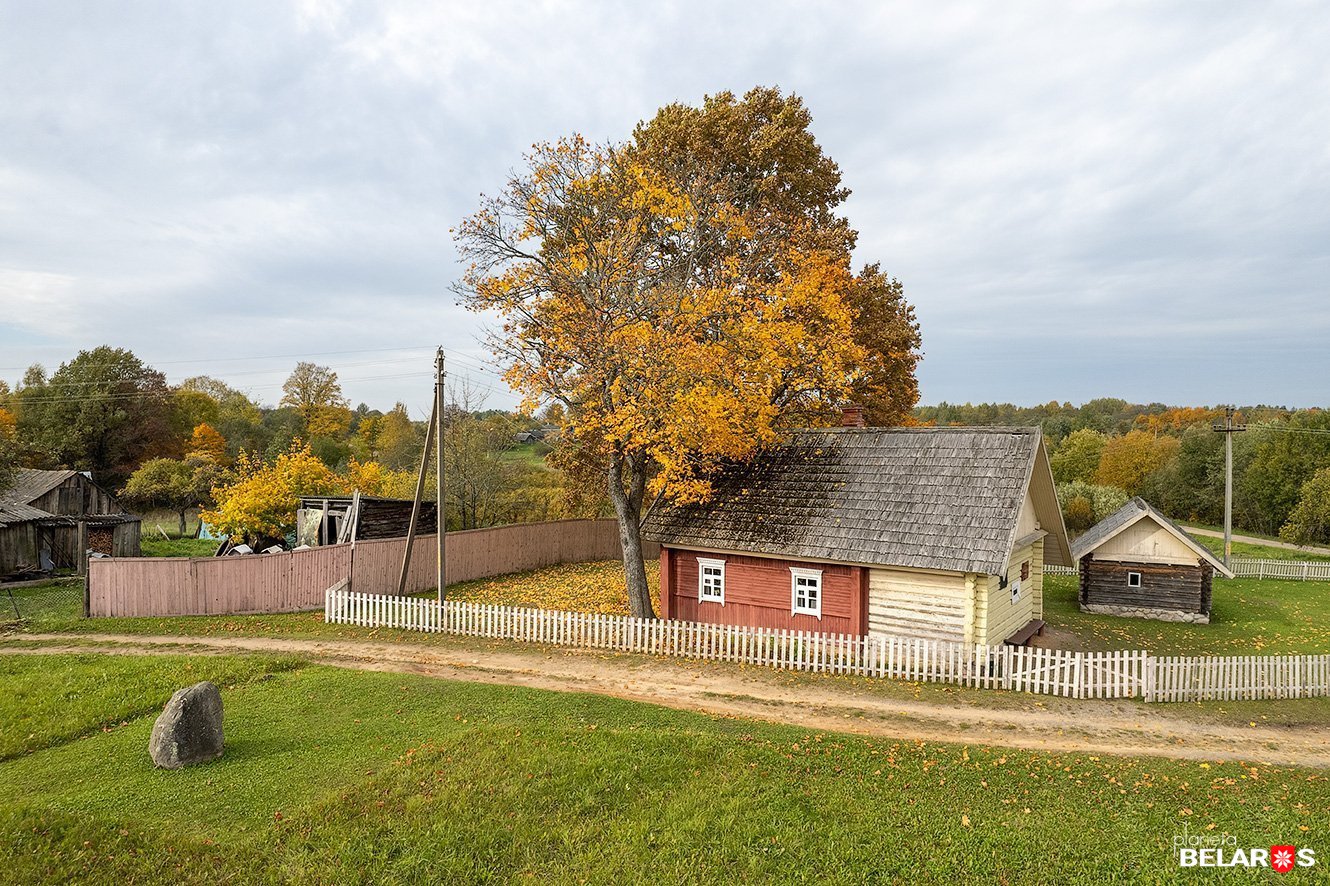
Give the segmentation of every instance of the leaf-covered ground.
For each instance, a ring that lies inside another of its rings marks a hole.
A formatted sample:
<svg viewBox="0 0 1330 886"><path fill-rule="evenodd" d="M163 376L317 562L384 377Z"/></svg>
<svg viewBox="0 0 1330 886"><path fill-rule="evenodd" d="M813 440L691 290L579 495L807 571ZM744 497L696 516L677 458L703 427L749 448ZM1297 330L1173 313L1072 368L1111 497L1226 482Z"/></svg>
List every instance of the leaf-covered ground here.
<svg viewBox="0 0 1330 886"><path fill-rule="evenodd" d="M537 571L473 581L450 588L449 599L469 602L623 615L629 615L624 569L618 560L555 566ZM659 570L648 568L647 575L654 599L659 599Z"/></svg>
<svg viewBox="0 0 1330 886"><path fill-rule="evenodd" d="M73 656L7 664L5 673L48 672L64 688L81 729L64 720L35 735L37 749L0 763L0 870L13 882L809 882L1014 883L1193 882L1196 872L1178 869L1171 840L1181 833L1233 834L1242 846L1327 846L1330 779L1322 772L1246 764L1050 754L985 747L894 741L711 717L608 698L317 667L265 671L271 678L236 680L223 689L229 750L219 762L177 772L154 771L145 753L153 712L107 725L99 699L106 681L99 662ZM253 675L263 664L180 661L178 674L121 675L167 691L205 667L228 667Z"/></svg>

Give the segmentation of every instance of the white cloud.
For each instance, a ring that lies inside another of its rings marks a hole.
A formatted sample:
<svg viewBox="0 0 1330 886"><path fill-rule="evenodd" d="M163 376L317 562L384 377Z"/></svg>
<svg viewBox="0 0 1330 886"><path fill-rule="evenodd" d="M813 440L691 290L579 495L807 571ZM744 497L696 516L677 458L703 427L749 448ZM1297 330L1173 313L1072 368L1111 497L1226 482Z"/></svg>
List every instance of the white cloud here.
<svg viewBox="0 0 1330 886"><path fill-rule="evenodd" d="M924 399L1075 399L1109 393L1149 400L1324 402L1330 233L1330 13L1321 4L1211 4L907 3L817 7L804 4L364 3L300 0L292 4L150 5L114 9L60 2L7 10L0 48L0 269L0 367L59 362L81 347L116 343L183 375L206 367L178 361L432 345L437 340L478 362L483 321L456 306L446 288L458 272L447 230L497 186L532 142L580 130L594 138L621 137L663 103L773 83L806 96L818 135L855 192L845 210L861 233L859 256L901 276L925 326ZM350 396L380 404L419 394L405 357L392 367L346 368ZM224 362L256 386L278 383L291 360ZM30 319L36 308L60 312L58 324Z"/></svg>

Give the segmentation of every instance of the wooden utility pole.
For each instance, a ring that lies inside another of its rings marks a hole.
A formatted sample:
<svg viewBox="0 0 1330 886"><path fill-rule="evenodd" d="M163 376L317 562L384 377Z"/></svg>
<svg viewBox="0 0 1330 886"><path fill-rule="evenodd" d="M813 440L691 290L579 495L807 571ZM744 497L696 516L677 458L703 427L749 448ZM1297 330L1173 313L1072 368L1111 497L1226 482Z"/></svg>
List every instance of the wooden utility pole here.
<svg viewBox="0 0 1330 886"><path fill-rule="evenodd" d="M1233 434L1246 431L1246 424L1234 424L1235 406L1226 406L1224 420L1213 422L1212 429L1225 435L1225 482L1224 529L1224 551L1223 562L1226 567L1231 567L1233 478L1232 459L1232 444Z"/></svg>
<svg viewBox="0 0 1330 886"><path fill-rule="evenodd" d="M444 433L444 423L445 411L444 407L445 359L443 350L440 346L436 352L435 366L436 372L434 409L436 425L434 431L436 442L436 487L437 591L438 603L444 602L446 591L446 565L445 550L446 528Z"/></svg>
<svg viewBox="0 0 1330 886"><path fill-rule="evenodd" d="M428 467L435 436L437 418L435 410L432 408L419 471L401 570L399 575L398 596L404 596L406 587L411 555L418 524Z"/></svg>
<svg viewBox="0 0 1330 886"><path fill-rule="evenodd" d="M424 491L431 455L436 456L436 478L437 552L436 575L439 601L443 602L445 590L445 530L443 433L444 411L444 350L440 347L436 350L435 365L435 388L430 418L420 464L409 527L399 579L398 596L405 596L411 556L418 527Z"/></svg>

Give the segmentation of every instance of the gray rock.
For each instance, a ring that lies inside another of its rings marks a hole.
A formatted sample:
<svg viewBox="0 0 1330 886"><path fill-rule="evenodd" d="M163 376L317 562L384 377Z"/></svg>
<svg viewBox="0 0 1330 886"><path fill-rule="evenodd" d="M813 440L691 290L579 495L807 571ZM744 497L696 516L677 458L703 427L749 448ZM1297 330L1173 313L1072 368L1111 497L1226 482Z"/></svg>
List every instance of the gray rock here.
<svg viewBox="0 0 1330 886"><path fill-rule="evenodd" d="M149 752L155 765L160 768L177 769L218 758L223 754L223 706L218 688L210 682L204 681L174 693L153 727L149 745Z"/></svg>

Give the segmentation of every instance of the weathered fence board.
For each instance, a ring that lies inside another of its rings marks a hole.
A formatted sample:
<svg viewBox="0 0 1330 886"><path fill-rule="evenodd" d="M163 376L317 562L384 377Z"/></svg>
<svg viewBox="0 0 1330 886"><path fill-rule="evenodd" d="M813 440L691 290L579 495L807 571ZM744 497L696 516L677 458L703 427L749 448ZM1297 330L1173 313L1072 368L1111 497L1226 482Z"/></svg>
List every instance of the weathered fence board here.
<svg viewBox="0 0 1330 886"><path fill-rule="evenodd" d="M1330 655L1247 657L1157 657L1138 650L1083 653L1063 650L958 643L879 635L861 636L817 634L791 630L512 607L362 593L331 588L325 593L325 619L330 623L399 628L469 636L752 664L780 669L856 675L1010 690L1072 698L1142 698L1146 701L1289 698L1330 695Z"/></svg>
<svg viewBox="0 0 1330 886"><path fill-rule="evenodd" d="M316 609L323 605L325 589L348 577L354 590L377 594L396 594L405 538L372 540L279 553L217 558L120 558L89 561L89 611L92 616L123 617L287 612ZM613 520L565 520L448 533L446 550L448 581L457 582L565 563L615 559L621 556L617 525ZM435 535L417 536L406 588L412 593L434 588L436 571Z"/></svg>

